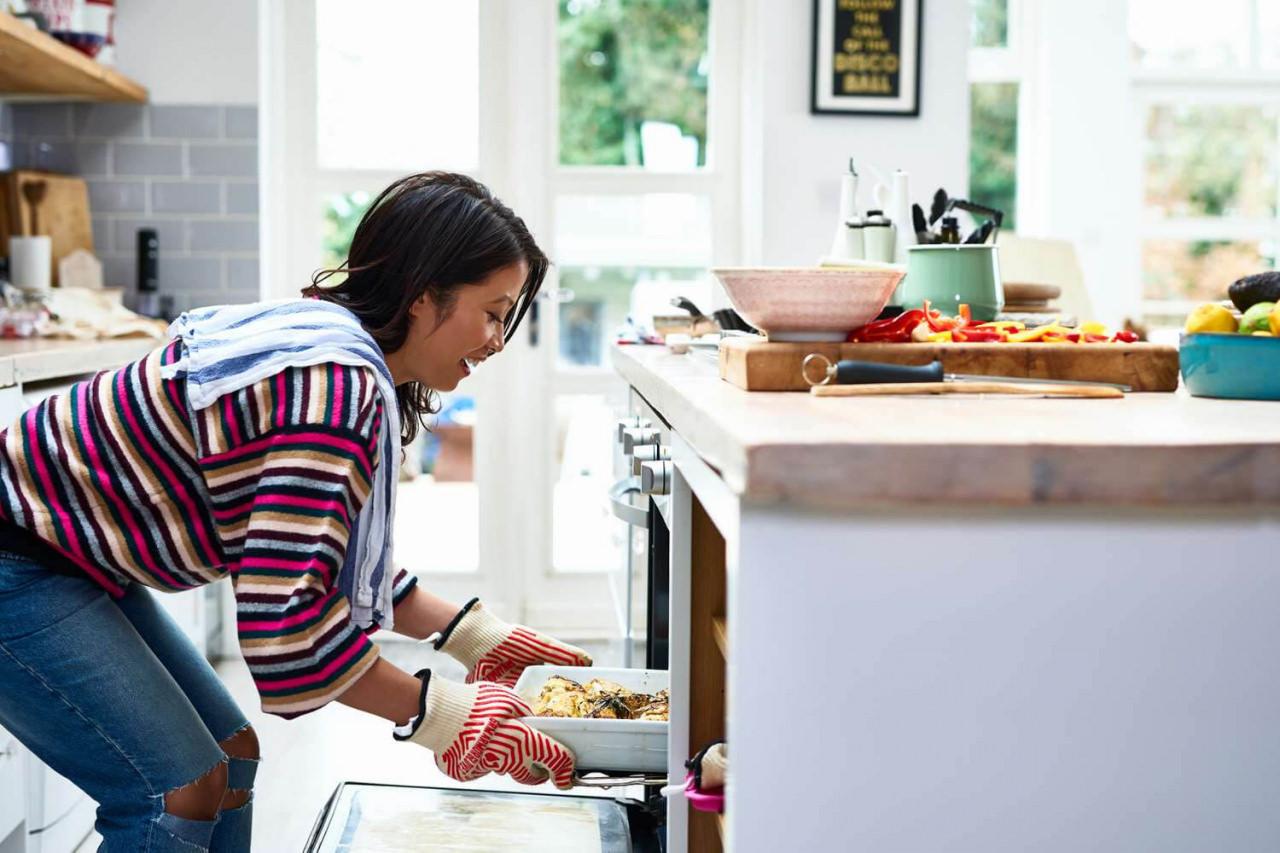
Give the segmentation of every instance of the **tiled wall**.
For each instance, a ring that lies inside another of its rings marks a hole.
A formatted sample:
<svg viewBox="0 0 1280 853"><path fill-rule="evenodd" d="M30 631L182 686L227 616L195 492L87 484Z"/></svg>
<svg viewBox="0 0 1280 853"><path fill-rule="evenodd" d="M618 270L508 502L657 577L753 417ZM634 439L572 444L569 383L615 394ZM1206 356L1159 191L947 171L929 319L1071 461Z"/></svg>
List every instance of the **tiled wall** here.
<svg viewBox="0 0 1280 853"><path fill-rule="evenodd" d="M131 298L136 282L136 231L143 227L155 227L160 237L160 292L174 294L176 311L203 305L258 299L258 182L257 108L213 105L14 104L11 108L14 166L78 174L88 181L96 254L102 259L107 284L125 286Z"/></svg>
<svg viewBox="0 0 1280 853"><path fill-rule="evenodd" d="M10 106L6 103L0 102L0 141L9 142L12 137L12 111Z"/></svg>

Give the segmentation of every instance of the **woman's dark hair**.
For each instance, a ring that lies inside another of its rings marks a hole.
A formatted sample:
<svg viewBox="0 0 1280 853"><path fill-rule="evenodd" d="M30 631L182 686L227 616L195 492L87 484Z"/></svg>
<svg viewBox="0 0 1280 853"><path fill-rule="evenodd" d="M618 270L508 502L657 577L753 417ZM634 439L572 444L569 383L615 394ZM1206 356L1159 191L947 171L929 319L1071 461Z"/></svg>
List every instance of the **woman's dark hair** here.
<svg viewBox="0 0 1280 853"><path fill-rule="evenodd" d="M338 268L318 271L302 295L332 301L352 311L386 354L402 348L410 327L410 306L424 294L432 300L442 322L453 310L459 288L480 282L495 271L523 260L529 271L517 300L504 320L505 340L510 341L544 280L549 262L524 223L480 182L461 174L433 171L403 177L388 187L372 203L357 226L346 261ZM415 438L424 416L439 411L437 392L413 380L396 387L403 445ZM336 273L346 273L346 279L331 287L321 285Z"/></svg>

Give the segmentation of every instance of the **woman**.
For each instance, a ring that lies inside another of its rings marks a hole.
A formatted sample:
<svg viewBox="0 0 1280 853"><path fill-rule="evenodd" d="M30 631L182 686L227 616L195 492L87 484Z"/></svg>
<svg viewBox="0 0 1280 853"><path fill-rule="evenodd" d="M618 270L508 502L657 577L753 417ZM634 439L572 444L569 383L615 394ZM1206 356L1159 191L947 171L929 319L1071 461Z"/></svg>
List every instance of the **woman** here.
<svg viewBox="0 0 1280 853"><path fill-rule="evenodd" d="M300 300L190 311L173 326L174 339L133 365L97 376L28 411L0 436L0 724L99 802L96 827L109 851L248 851L258 746L254 731L206 662L157 606L148 588L178 591L230 576L236 593L239 641L265 710L289 718L336 701L393 721L395 737L429 748L443 771L460 781L499 771L523 782L570 786L574 758L564 747L518 722L530 709L510 688L525 666L537 663L590 665L583 651L495 617L475 599L460 609L420 588L408 573L387 570L399 446L411 441L439 391L449 391L510 339L544 278L549 263L521 220L473 179L446 173L426 173L399 180L378 197L356 230L341 284L323 288L323 273ZM366 635L381 626L421 640L439 633L435 646L468 666L466 684L403 671L383 659Z"/></svg>

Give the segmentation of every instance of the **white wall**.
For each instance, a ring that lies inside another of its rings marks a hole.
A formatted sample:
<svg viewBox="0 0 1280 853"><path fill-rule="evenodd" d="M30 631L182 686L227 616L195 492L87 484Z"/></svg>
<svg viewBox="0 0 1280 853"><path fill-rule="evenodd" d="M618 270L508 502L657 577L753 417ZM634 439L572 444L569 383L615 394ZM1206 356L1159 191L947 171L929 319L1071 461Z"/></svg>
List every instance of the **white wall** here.
<svg viewBox="0 0 1280 853"><path fill-rule="evenodd" d="M744 236L744 262L774 265L811 264L828 249L837 217L840 177L851 155L860 164L873 165L886 175L898 167L910 173L913 200L925 205L940 185L955 197L968 195L969 104L967 76L969 0L924 0L923 22L921 109L919 118L813 115L809 113L812 24L812 3L807 0L751 0L755 9L747 24L743 77L744 133L744 213L748 219ZM875 207L870 196L871 174L860 167L859 208Z"/></svg>
<svg viewBox="0 0 1280 853"><path fill-rule="evenodd" d="M149 88L153 104L225 104L256 105L258 101L258 0L118 0L116 23L117 63L120 70Z"/></svg>

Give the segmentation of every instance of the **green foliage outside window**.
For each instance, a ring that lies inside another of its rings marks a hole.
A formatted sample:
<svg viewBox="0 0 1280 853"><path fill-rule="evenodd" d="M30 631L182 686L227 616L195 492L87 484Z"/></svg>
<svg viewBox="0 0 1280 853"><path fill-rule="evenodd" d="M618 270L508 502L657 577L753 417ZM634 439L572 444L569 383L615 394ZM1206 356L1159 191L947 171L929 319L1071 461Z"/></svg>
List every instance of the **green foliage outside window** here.
<svg viewBox="0 0 1280 853"><path fill-rule="evenodd" d="M324 207L324 223L322 232L323 264L325 269L335 269L345 262L356 227L371 203L373 198L368 192L359 191L332 196ZM336 275L327 281L331 284L336 284L346 276Z"/></svg>
<svg viewBox="0 0 1280 853"><path fill-rule="evenodd" d="M1010 230L1015 229L1018 84L973 84L971 90L970 199L998 209L1005 213L1003 227Z"/></svg>
<svg viewBox="0 0 1280 853"><path fill-rule="evenodd" d="M560 160L567 165L644 166L644 157L639 131L644 121L669 122L698 142L697 165L706 164L708 0L559 0L560 122Z"/></svg>
<svg viewBox="0 0 1280 853"><path fill-rule="evenodd" d="M1008 0L971 0L971 46L976 47L1007 47L1008 35Z"/></svg>

